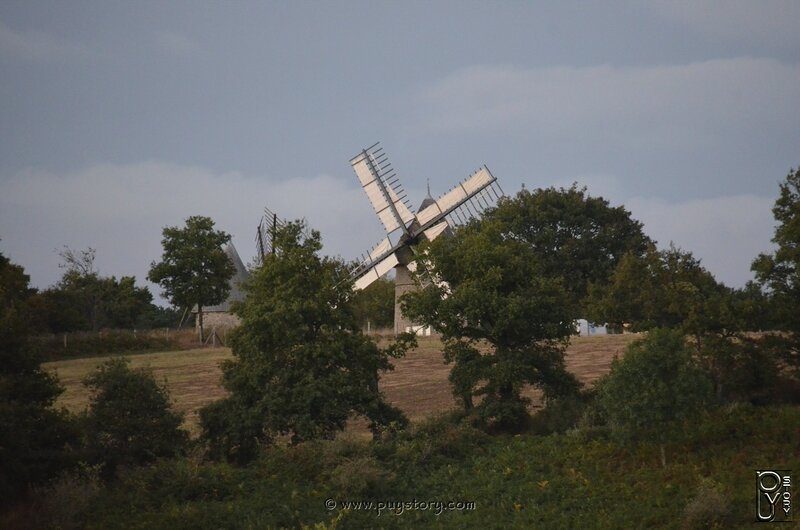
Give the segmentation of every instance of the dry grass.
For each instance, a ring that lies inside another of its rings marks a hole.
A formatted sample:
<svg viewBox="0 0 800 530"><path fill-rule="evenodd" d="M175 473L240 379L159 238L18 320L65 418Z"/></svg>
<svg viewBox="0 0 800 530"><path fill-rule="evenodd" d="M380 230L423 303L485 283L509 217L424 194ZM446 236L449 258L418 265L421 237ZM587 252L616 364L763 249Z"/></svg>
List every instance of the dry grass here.
<svg viewBox="0 0 800 530"><path fill-rule="evenodd" d="M130 356L132 367L150 367L158 380L165 380L177 410L186 414L186 425L192 433L197 434L198 420L197 411L205 405L225 395L225 391L220 385L220 362L231 357L229 348L199 349L142 354ZM403 410L413 422L449 410L455 405L447 380L450 368L442 362L441 343L437 338L425 337L418 340L418 347L399 360L395 361L395 370L382 377L381 386L389 401ZM566 355L566 366L584 383L590 384L609 371L611 362L615 356L621 356L626 346L639 335L632 334L573 338ZM95 357L46 363L44 367L57 373L66 390L58 402L74 412L83 411L88 401L88 395L81 382L86 375L106 358ZM537 400L539 395L532 391L526 394Z"/></svg>

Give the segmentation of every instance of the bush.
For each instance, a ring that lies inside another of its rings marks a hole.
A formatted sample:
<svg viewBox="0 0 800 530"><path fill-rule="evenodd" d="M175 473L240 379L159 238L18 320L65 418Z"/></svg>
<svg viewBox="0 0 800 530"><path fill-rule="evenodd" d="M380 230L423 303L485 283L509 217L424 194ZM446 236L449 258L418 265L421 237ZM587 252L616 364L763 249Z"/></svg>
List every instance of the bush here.
<svg viewBox="0 0 800 530"><path fill-rule="evenodd" d="M547 403L544 409L537 412L530 420L530 431L536 434L545 435L555 433L562 433L571 429L578 427L586 412L591 395L585 392L574 396L567 396L553 400Z"/></svg>
<svg viewBox="0 0 800 530"><path fill-rule="evenodd" d="M107 478L113 476L117 468L122 465L134 466L149 463L160 457L168 457L183 453L188 443L188 433L180 428L182 416L170 410L169 396L165 386L159 385L149 370L142 369L130 370L128 359L114 358L104 363L85 379L84 383L91 391L90 407L83 418L86 456L90 463L103 465L103 475Z"/></svg>
<svg viewBox="0 0 800 530"><path fill-rule="evenodd" d="M372 456L358 456L351 458L345 459L330 472L330 484L343 495L353 498L362 497L373 497L386 491L388 481L392 479L392 474L382 467L376 458Z"/></svg>
<svg viewBox="0 0 800 530"><path fill-rule="evenodd" d="M72 421L67 412L54 409L54 403L63 390L56 377L40 367L41 360L29 342L30 323L35 317L28 305L32 291L28 286L29 279L22 267L13 264L0 253L0 508L27 494L31 486L38 485L57 474L69 461L69 444L74 438Z"/></svg>
<svg viewBox="0 0 800 530"><path fill-rule="evenodd" d="M84 528L86 514L93 502L101 492L102 487L98 466L81 465L76 469L64 473L43 487L37 489L36 494L35 511L28 517L28 524L34 528L54 528L65 530Z"/></svg>
<svg viewBox="0 0 800 530"><path fill-rule="evenodd" d="M690 350L687 346L681 333L673 330L657 329L650 332L647 337L630 345L623 359L613 361L610 373L597 383L597 404L616 438L621 441L643 439L656 441L661 444L662 456L662 465L666 465L663 444L670 438L679 433L683 423L696 417L713 403L713 392L711 383L703 371L694 364Z"/></svg>
<svg viewBox="0 0 800 530"><path fill-rule="evenodd" d="M775 401L778 396L775 390L781 381L782 375L777 356L768 337L757 339L744 336L736 337L727 337L710 335L704 338L698 349L702 365L715 384L717 398L722 403L741 401L748 401L754 404L766 404Z"/></svg>
<svg viewBox="0 0 800 530"><path fill-rule="evenodd" d="M708 478L703 478L696 494L686 506L683 519L683 528L689 529L702 528L723 528L728 526L731 510L730 503L720 484Z"/></svg>
<svg viewBox="0 0 800 530"><path fill-rule="evenodd" d="M152 330L137 332L130 330L103 330L96 332L75 332L63 334L55 334L43 335L33 338L34 342L46 361L54 361L63 359L135 352L172 350L180 347L178 341L186 332L169 331L169 335L165 330ZM196 343L196 335L192 329L191 334Z"/></svg>

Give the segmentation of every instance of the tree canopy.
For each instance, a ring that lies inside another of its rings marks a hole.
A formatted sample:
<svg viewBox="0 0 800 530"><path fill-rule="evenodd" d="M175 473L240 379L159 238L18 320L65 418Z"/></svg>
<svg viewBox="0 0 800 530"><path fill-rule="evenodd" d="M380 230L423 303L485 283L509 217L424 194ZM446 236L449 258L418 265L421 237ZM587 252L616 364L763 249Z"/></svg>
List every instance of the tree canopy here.
<svg viewBox="0 0 800 530"><path fill-rule="evenodd" d="M355 317L364 329L369 321L371 329L384 328L392 328L394 321L395 299L395 284L393 280L381 277L364 289L356 292L354 296L354 305Z"/></svg>
<svg viewBox="0 0 800 530"><path fill-rule="evenodd" d="M22 267L12 263L0 253L0 426L0 506L24 493L29 486L39 484L52 476L65 464L67 443L75 436L67 414L54 408L55 401L63 390L55 376L41 369L40 360L28 341L32 316L28 303L34 291L28 286L29 278Z"/></svg>
<svg viewBox="0 0 800 530"><path fill-rule="evenodd" d="M570 188L522 189L514 198L501 201L498 207L488 215L502 226L501 231L505 236L528 244L536 251L542 274L551 277L561 277L570 303L575 309L574 318L584 311L584 302L590 284L604 284L610 276L621 258L627 253L641 257L652 242L643 232L643 224L631 218L630 213L621 206L612 207L605 198L588 196L586 188L579 188L574 183Z"/></svg>
<svg viewBox="0 0 800 530"><path fill-rule="evenodd" d="M623 323L629 324L632 331L642 331L657 327L680 327L684 332L696 335L727 329L733 331L738 329L731 306L732 291L716 281L692 254L672 246L668 249L659 251L651 243L643 256L628 252L623 256L605 285L591 285L587 304L589 316L595 321L606 322L619 329Z"/></svg>
<svg viewBox="0 0 800 530"><path fill-rule="evenodd" d="M161 310L152 304L152 295L147 287L136 286L136 278L131 276L123 276L119 280L114 276L106 277L101 275L94 266L96 252L93 248L77 251L65 246L60 254L63 260L60 266L65 270L61 280L55 285L41 292L36 300L39 305L41 327L53 332L96 330L106 328L122 328L151 327Z"/></svg>
<svg viewBox="0 0 800 530"><path fill-rule="evenodd" d="M416 321L431 326L443 335L445 361L454 363L450 376L454 394L468 410L473 407L473 397L482 396L476 412L491 425L514 428L527 414L521 391L528 384L541 388L549 398L576 390L577 383L564 367L564 351L568 337L573 331L572 314L562 279L548 273L549 263L532 244L507 232L508 217L498 219L489 213L482 221L475 221L454 231L452 237L441 237L424 247L417 269L421 290L407 294L401 299L404 313Z"/></svg>
<svg viewBox="0 0 800 530"><path fill-rule="evenodd" d="M613 362L610 373L598 382L596 388L598 405L610 427L614 436L623 441L643 439L656 441L662 444L662 465L666 465L663 445L669 438L680 434L683 422L695 418L714 403L711 383L702 370L695 365L682 333L676 330L654 329L644 339L631 343L623 358Z"/></svg>
<svg viewBox="0 0 800 530"><path fill-rule="evenodd" d="M394 421L404 425L405 419L400 412L386 403L378 388L379 373L391 369L390 359L403 353L408 344L406 339L382 349L360 332L360 324L354 316L353 295L345 264L338 260L320 256L321 244L319 232L306 233L303 222L291 222L277 230L274 243L277 252L267 256L245 285L246 299L234 305L234 311L241 319L241 325L228 335L234 359L223 363L223 383L230 396L201 410L204 437L209 443L212 456L243 462L254 457L260 444L270 444L277 436L286 435L295 443L316 438L330 438L344 427L349 416L354 413L367 417L374 434Z"/></svg>
<svg viewBox="0 0 800 530"><path fill-rule="evenodd" d="M184 452L188 442L188 433L180 428L183 419L181 415L171 410L169 396L166 387L157 383L151 371L147 369L132 370L126 358L112 358L101 365L84 379L84 384L91 392L89 408L83 418L86 455L91 464L103 464L103 474L110 479L120 465L140 465L153 462L156 458L173 456Z"/></svg>
<svg viewBox="0 0 800 530"><path fill-rule="evenodd" d="M202 307L222 303L230 292L230 280L235 272L234 266L222 247L231 240L231 236L223 231L214 230L214 221L208 217L192 216L187 219L184 228L171 226L163 228L163 252L161 262L152 262L148 276L149 280L160 285L173 305L184 308L191 308L197 305L201 340L204 339Z"/></svg>

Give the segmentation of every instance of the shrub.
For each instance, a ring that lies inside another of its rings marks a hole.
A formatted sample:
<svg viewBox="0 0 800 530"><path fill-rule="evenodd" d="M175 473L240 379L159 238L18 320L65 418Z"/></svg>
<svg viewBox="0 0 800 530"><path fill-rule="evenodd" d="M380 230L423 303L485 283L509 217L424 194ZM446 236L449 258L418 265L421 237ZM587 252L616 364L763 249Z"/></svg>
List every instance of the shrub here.
<svg viewBox="0 0 800 530"><path fill-rule="evenodd" d="M162 351L180 348L178 341L186 332L171 331L169 335L163 330L149 330L137 332L132 330L102 330L97 332L75 332L63 334L51 334L34 337L33 341L47 361L102 355L149 351ZM189 332L196 343L196 336L193 331Z"/></svg>
<svg viewBox="0 0 800 530"><path fill-rule="evenodd" d="M83 416L86 456L90 463L104 465L103 473L106 478L112 477L119 465L139 465L149 463L160 457L168 457L183 453L188 443L188 433L180 428L182 416L170 410L169 396L165 386L158 384L149 370L144 369L130 370L128 359L114 358L104 363L85 379L84 383L92 392L88 412Z"/></svg>
<svg viewBox="0 0 800 530"><path fill-rule="evenodd" d="M699 357L704 368L715 384L717 397L720 402L750 401L754 404L764 404L775 401L778 396L775 391L782 378L781 369L778 362L778 358L768 337L757 339L744 336L736 337L726 337L715 335L707 335L699 346Z"/></svg>
<svg viewBox="0 0 800 530"><path fill-rule="evenodd" d="M73 426L69 415L54 408L54 403L63 390L56 377L40 368L40 359L29 340L30 324L34 317L28 305L32 291L28 286L29 278L21 267L12 263L0 253L0 507L8 504L25 495L31 486L37 485L56 475L69 461L68 447L74 436Z"/></svg>
<svg viewBox="0 0 800 530"><path fill-rule="evenodd" d="M726 528L731 512L730 503L720 484L708 478L703 478L696 494L686 506L683 519L683 528L689 529L702 528Z"/></svg>
<svg viewBox="0 0 800 530"><path fill-rule="evenodd" d="M358 456L353 458L345 459L330 472L330 483L338 493L355 498L359 496L374 496L383 492L387 489L387 482L392 479L392 474L383 468L376 458L372 456Z"/></svg>
<svg viewBox="0 0 800 530"><path fill-rule="evenodd" d="M35 528L54 528L65 530L84 528L87 511L101 491L100 471L99 466L89 466L84 464L75 469L64 473L43 487L36 490L35 512L30 515L29 524Z"/></svg>
<svg viewBox="0 0 800 530"><path fill-rule="evenodd" d="M704 372L694 364L690 350L687 346L681 333L673 330L657 329L650 332L647 337L630 345L623 359L613 361L610 373L597 383L597 404L616 438L621 441L642 439L655 441L661 444L662 465L666 465L664 443L671 437L678 434L683 423L694 418L709 407L712 402L712 386Z"/></svg>
<svg viewBox="0 0 800 530"><path fill-rule="evenodd" d="M545 435L555 433L562 433L578 426L584 416L587 409L587 404L591 398L590 394L583 392L575 396L567 396L549 401L543 409L539 411L531 418L530 425L530 429L533 433Z"/></svg>

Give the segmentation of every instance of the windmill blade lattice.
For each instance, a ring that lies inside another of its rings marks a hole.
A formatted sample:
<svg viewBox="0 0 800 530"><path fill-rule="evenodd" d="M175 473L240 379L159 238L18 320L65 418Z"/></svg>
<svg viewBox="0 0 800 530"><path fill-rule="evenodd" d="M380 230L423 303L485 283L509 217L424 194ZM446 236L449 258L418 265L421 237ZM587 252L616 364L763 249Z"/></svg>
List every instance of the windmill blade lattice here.
<svg viewBox="0 0 800 530"><path fill-rule="evenodd" d="M387 237L362 256L359 264L353 269L351 277L357 289L363 289L395 267L406 266L413 268L414 247L423 239L432 240L446 231L449 226L463 224L480 215L503 195L502 190L489 170L484 166L436 200L428 198L419 213L413 214L404 193L383 149L376 143L351 159L351 164L362 186L387 233Z"/></svg>

